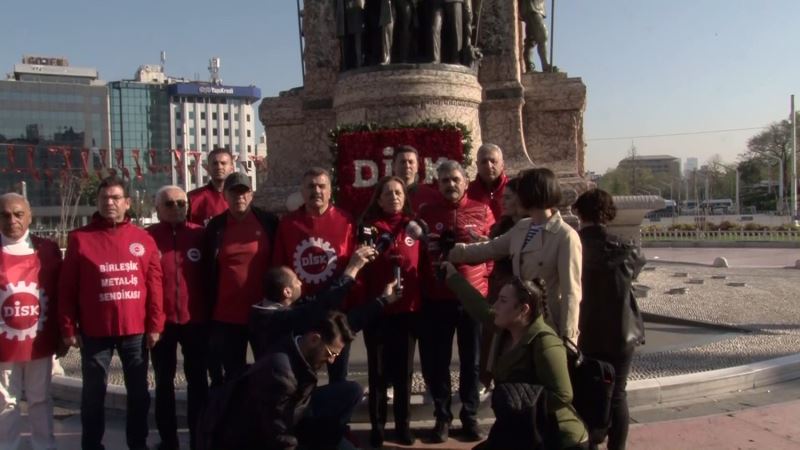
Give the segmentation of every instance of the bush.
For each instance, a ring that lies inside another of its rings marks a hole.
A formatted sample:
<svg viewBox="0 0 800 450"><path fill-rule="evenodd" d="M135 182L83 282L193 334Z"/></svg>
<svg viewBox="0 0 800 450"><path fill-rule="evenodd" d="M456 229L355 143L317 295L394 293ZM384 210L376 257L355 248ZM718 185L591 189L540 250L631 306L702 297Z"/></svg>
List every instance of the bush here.
<svg viewBox="0 0 800 450"><path fill-rule="evenodd" d="M747 223L744 227L745 232L746 231L768 231L770 227L754 223Z"/></svg>
<svg viewBox="0 0 800 450"><path fill-rule="evenodd" d="M725 221L721 222L718 227L719 232L720 231L737 231L741 230L741 225L737 223L733 223L729 221Z"/></svg>

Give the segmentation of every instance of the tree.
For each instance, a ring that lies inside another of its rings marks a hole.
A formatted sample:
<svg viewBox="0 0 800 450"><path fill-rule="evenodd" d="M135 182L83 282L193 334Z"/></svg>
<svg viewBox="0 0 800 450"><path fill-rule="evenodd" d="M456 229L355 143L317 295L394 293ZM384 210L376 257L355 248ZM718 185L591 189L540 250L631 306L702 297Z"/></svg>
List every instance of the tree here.
<svg viewBox="0 0 800 450"><path fill-rule="evenodd" d="M776 158L783 161L784 169L783 177L784 183L784 192L790 192L789 186L790 180L789 174L790 170L792 145L791 138L791 122L788 120L782 120L771 124L763 131L749 139L747 145L748 149L746 154L744 155L746 159L758 159L763 161L768 164L773 164Z"/></svg>

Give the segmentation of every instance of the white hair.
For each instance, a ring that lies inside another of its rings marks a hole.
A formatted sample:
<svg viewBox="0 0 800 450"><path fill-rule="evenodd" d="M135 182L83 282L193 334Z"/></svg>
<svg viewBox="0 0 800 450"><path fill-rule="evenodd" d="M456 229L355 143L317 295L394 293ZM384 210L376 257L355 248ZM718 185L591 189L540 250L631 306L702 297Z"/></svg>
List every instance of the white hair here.
<svg viewBox="0 0 800 450"><path fill-rule="evenodd" d="M483 143L479 148L477 154L479 155L483 153L492 152L497 152L501 157L502 159L503 154L502 150L498 145L490 143Z"/></svg>
<svg viewBox="0 0 800 450"><path fill-rule="evenodd" d="M185 191L181 187L174 185L167 185L162 187L156 192L155 197L155 201L156 205L160 205L164 197L168 191L175 190L179 191L185 195Z"/></svg>
<svg viewBox="0 0 800 450"><path fill-rule="evenodd" d="M9 192L4 194L0 195L0 203L4 203L7 201L17 201L22 202L30 210L30 204L26 198L18 193L14 192Z"/></svg>

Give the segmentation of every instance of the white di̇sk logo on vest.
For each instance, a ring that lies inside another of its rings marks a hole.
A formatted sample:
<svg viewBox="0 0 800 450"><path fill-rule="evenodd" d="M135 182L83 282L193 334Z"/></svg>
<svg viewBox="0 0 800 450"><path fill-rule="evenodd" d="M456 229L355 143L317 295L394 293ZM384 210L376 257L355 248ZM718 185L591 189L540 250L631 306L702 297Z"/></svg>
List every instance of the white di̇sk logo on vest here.
<svg viewBox="0 0 800 450"><path fill-rule="evenodd" d="M135 243L130 244L129 249L130 253L134 256L136 257L140 257L144 255L145 253L145 248L143 244L137 242L133 242Z"/></svg>
<svg viewBox="0 0 800 450"><path fill-rule="evenodd" d="M48 299L45 293L39 289L36 283L27 284L24 280L14 284L8 284L4 289L0 289L0 334L4 334L6 339L12 340L16 339L20 341L35 338L38 331L42 330L47 317L47 311Z"/></svg>
<svg viewBox="0 0 800 450"><path fill-rule="evenodd" d="M195 248L190 248L186 253L187 258L192 262L196 262L200 261L201 257L201 252L199 249Z"/></svg>
<svg viewBox="0 0 800 450"><path fill-rule="evenodd" d="M293 255L293 264L295 272L302 281L313 284L318 284L322 283L332 276L337 264L338 257L331 244L327 241L320 238L311 237L302 241L297 247Z"/></svg>

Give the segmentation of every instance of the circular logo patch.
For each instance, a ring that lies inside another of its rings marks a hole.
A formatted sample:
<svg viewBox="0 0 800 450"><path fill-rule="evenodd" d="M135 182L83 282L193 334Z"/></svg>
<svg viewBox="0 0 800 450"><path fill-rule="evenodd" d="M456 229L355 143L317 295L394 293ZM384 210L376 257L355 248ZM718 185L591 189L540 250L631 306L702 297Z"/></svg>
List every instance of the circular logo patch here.
<svg viewBox="0 0 800 450"><path fill-rule="evenodd" d="M444 224L440 222L435 224L435 229L438 231L442 231L444 228Z"/></svg>
<svg viewBox="0 0 800 450"><path fill-rule="evenodd" d="M145 248L143 244L137 242L130 244L129 249L129 250L133 256L138 257L139 257L143 256L145 252Z"/></svg>
<svg viewBox="0 0 800 450"><path fill-rule="evenodd" d="M193 262L198 262L201 258L201 253L199 249L195 248L191 248L187 251L186 255L189 260Z"/></svg>
<svg viewBox="0 0 800 450"><path fill-rule="evenodd" d="M46 295L39 290L36 283L27 284L23 281L7 285L5 289L0 289L0 334L4 334L7 339L16 339L20 341L35 338L38 331L42 329L46 319L47 299Z"/></svg>
<svg viewBox="0 0 800 450"><path fill-rule="evenodd" d="M319 284L325 282L333 273L336 267L338 257L335 251L329 242L319 238L312 237L302 241L296 248L293 257L293 263L294 269L299 278L304 282L314 284Z"/></svg>
<svg viewBox="0 0 800 450"><path fill-rule="evenodd" d="M412 238L407 236L404 240L405 244L409 247L413 247L415 242Z"/></svg>

